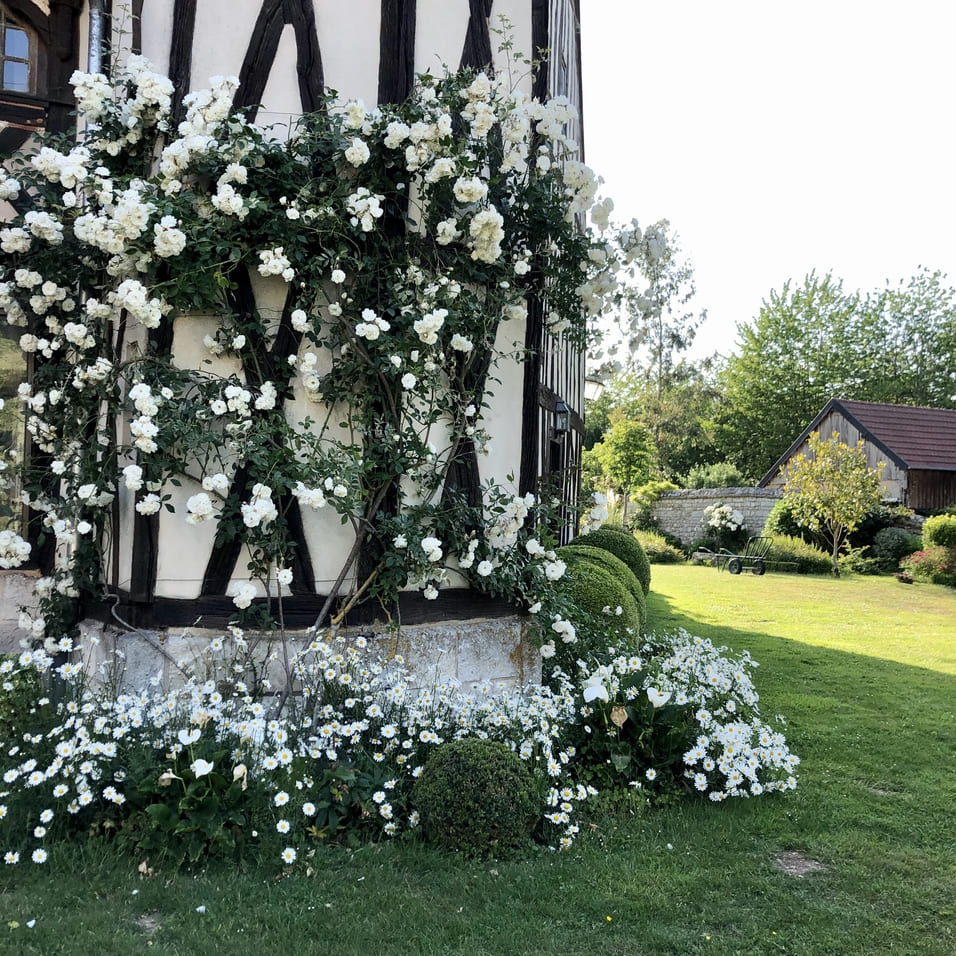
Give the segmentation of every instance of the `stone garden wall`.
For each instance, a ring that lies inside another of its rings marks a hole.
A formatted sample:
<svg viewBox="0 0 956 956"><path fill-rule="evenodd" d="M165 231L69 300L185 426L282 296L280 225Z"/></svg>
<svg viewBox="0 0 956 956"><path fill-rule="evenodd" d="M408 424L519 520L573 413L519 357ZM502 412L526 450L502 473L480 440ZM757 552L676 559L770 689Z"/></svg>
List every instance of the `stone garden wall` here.
<svg viewBox="0 0 956 956"><path fill-rule="evenodd" d="M744 514L744 528L751 534L759 534L771 509L783 494L779 489L739 487L716 489L689 489L665 493L653 506L654 519L662 530L677 537L686 545L704 536L704 509L714 504L725 504Z"/></svg>

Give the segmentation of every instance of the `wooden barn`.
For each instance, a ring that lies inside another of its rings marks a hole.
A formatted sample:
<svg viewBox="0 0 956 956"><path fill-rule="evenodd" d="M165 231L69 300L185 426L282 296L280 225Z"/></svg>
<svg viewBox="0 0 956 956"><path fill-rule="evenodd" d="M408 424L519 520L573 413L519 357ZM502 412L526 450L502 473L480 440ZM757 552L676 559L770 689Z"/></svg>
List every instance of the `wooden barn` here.
<svg viewBox="0 0 956 956"><path fill-rule="evenodd" d="M69 132L75 120L70 77L74 70L107 70L99 51L111 40L116 54L141 53L174 82L174 104L215 75L235 75L241 80L234 102L263 124L288 121L315 108L326 89L369 104L399 102L411 91L415 74L445 66L495 70L498 19L506 18L516 51L545 56L523 81L530 97L566 96L580 112L579 0L353 0L349 4L295 0L0 0L0 50L3 62L0 108L0 153L10 155L39 130ZM495 453L481 462L481 480L513 475L518 493L532 492L549 475L568 503L576 499L583 423L584 356L546 328L543 288L515 336L525 360L503 370L488 418ZM135 517L117 525L113 563L120 608L133 625L160 627L194 621L199 607L208 623L228 619L232 607L225 590L238 556L217 554L211 538L185 548L180 530L164 517L149 525ZM316 570L311 593L292 596L303 622L311 619L333 574L322 565L330 537L306 526L301 535ZM469 616L475 603L451 590L427 604L411 593L404 621ZM580 145L583 139L579 120L569 132ZM485 598L481 611L486 614L494 602ZM574 533L569 522L562 539Z"/></svg>
<svg viewBox="0 0 956 956"><path fill-rule="evenodd" d="M832 399L827 404L761 480L758 487L782 487L783 473L789 461L800 452L805 452L809 435L816 431L824 438L836 432L844 443L852 446L862 440L870 467L884 461L883 481L887 500L896 501L919 513L926 513L956 505L956 410Z"/></svg>

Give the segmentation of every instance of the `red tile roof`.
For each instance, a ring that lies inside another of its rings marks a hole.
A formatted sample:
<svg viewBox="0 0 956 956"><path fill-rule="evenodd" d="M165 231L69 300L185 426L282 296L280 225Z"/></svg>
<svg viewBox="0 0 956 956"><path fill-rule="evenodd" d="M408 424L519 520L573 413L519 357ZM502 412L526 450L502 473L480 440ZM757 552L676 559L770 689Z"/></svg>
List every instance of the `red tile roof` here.
<svg viewBox="0 0 956 956"><path fill-rule="evenodd" d="M840 413L860 431L863 438L873 443L900 466L906 469L956 471L956 409L946 409L864 402L841 399L831 399L804 431L758 483L758 487L765 487L778 475L779 471L827 415L832 411Z"/></svg>
<svg viewBox="0 0 956 956"><path fill-rule="evenodd" d="M831 403L858 426L865 437L871 437L909 469L956 470L956 410L852 401L839 399Z"/></svg>

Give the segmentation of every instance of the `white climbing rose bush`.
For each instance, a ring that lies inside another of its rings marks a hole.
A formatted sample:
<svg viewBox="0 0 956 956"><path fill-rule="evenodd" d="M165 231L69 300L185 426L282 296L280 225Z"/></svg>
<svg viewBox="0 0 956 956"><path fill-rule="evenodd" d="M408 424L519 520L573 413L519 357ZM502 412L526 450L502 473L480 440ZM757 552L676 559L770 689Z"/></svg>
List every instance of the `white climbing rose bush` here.
<svg viewBox="0 0 956 956"><path fill-rule="evenodd" d="M36 451L23 475L24 496L60 553L56 571L43 586L39 629L56 637L68 630L83 603L103 599L109 583L103 546L117 534L115 498L121 486L133 493L138 521L173 507L171 490L177 482L193 490L179 516L187 526L216 522L218 540L240 537L253 557L247 572L275 596L296 584L274 570L293 567L294 545L286 518L289 506L334 510L354 528L358 547L346 557L337 588L351 576L360 549L379 557L358 588L387 606L409 584L433 598L447 582L449 566L463 571L475 587L554 615L548 596L553 554L543 504L494 485L459 496L448 471L479 456L490 441L483 420L499 359L497 335L501 321L522 318L540 301L546 332L583 348L589 322L617 292L618 270L642 254L640 229L589 231L584 222L600 184L563 133L573 110L563 98L541 103L480 72L422 77L405 103L372 108L330 100L282 143L231 109L237 80L223 77L185 98L182 122L172 118L172 83L136 55L113 78L76 72L72 81L85 128L78 142L50 138L0 183L21 212L1 233L0 306L35 368L19 393ZM171 357L171 343L198 314L216 323L201 339L211 364L180 369ZM284 285L282 310L257 309L252 281ZM302 421L286 413L285 403L301 394L315 402L315 413ZM499 538L487 531L512 509L514 532ZM25 546L14 540L4 550L5 563L15 562ZM234 591L237 606L253 601L247 586ZM429 538L440 542L441 558L418 545ZM242 466L241 495L229 492Z"/></svg>

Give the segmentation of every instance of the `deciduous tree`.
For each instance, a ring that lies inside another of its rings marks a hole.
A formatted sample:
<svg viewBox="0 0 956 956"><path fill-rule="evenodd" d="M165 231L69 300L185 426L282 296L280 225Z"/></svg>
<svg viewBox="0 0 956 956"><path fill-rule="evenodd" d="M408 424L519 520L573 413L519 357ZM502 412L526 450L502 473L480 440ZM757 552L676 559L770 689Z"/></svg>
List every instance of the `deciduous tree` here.
<svg viewBox="0 0 956 956"><path fill-rule="evenodd" d="M835 431L829 439L821 439L818 432L813 432L808 439L809 454L798 454L785 471L784 500L789 503L797 520L822 536L830 546L833 574L839 576L839 554L848 534L857 528L866 515L880 505L882 498L881 474L885 463L881 462L875 470L869 467L862 440L854 448L841 441L839 433Z"/></svg>

